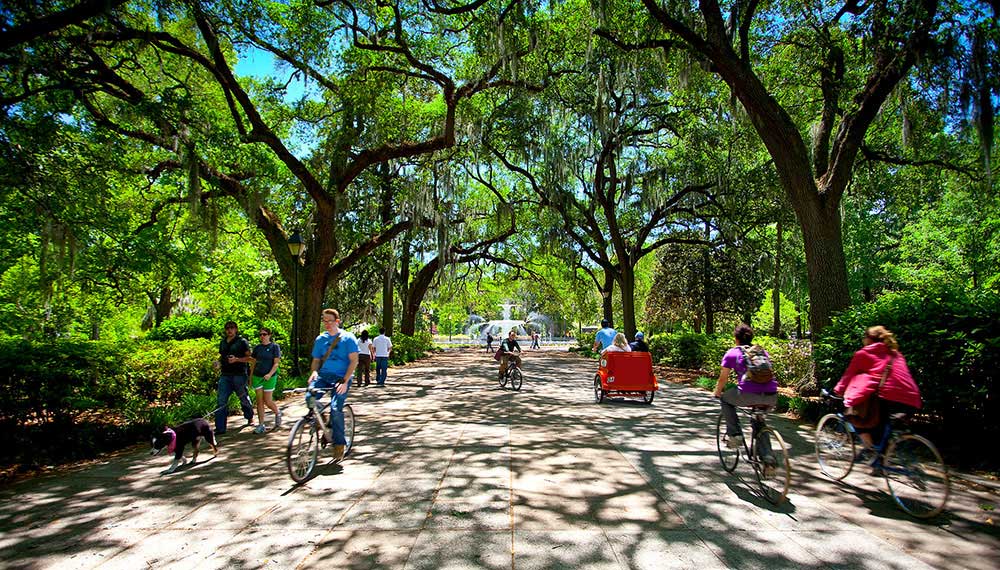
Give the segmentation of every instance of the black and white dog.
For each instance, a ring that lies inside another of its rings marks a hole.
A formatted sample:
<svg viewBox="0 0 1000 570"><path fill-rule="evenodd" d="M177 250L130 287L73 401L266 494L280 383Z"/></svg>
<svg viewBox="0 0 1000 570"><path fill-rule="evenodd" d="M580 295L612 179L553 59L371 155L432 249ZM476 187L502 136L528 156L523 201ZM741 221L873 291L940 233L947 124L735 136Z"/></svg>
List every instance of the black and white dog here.
<svg viewBox="0 0 1000 570"><path fill-rule="evenodd" d="M173 428L165 428L163 432L153 437L151 455L158 455L165 447L168 452L174 452L174 458L169 468L163 474L173 473L178 467L186 462L183 456L185 446L191 443L193 448L192 464L196 462L198 457L200 440L204 438L211 446L214 454L218 452L217 445L213 429L205 419L199 418L187 421Z"/></svg>

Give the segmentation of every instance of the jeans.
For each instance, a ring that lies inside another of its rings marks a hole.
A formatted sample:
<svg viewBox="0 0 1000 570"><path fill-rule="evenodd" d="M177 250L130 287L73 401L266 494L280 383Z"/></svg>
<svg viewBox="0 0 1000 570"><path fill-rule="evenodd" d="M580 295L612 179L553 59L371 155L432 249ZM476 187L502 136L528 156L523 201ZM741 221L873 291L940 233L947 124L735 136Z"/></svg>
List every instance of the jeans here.
<svg viewBox="0 0 1000 570"><path fill-rule="evenodd" d="M244 417L248 420L253 420L253 408L249 400L247 388L247 377L242 375L221 375L218 382L218 389L217 408L215 412L215 432L222 433L226 431L227 419L229 414L228 403L231 394L235 392L238 396Z"/></svg>
<svg viewBox="0 0 1000 570"><path fill-rule="evenodd" d="M332 398L331 413L331 426L333 434L333 445L346 445L345 424L343 410L350 388L352 381L348 378L347 385L347 390L342 394L338 394L335 390L330 392ZM319 388L334 388L337 384L339 377L320 375L314 383L312 387Z"/></svg>
<svg viewBox="0 0 1000 570"><path fill-rule="evenodd" d="M389 361L389 357L380 357L378 356L375 358L376 362L376 381L378 385L384 385L386 381Z"/></svg>

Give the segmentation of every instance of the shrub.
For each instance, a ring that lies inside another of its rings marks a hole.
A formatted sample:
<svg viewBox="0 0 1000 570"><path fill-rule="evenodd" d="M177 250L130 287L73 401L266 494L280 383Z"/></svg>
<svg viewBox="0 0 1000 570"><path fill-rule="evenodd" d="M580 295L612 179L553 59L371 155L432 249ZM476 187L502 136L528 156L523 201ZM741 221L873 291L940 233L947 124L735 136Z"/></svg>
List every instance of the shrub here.
<svg viewBox="0 0 1000 570"><path fill-rule="evenodd" d="M999 430L996 421L1000 409L997 394L1000 365L1000 296L994 293L971 293L953 289L938 288L925 291L886 294L873 303L855 306L834 318L813 346L820 385L832 387L846 368L854 352L860 348L865 327L881 324L894 332L911 371L921 390L926 412L940 417L949 433L978 433L977 440L987 437L983 432L996 435Z"/></svg>
<svg viewBox="0 0 1000 570"><path fill-rule="evenodd" d="M596 338L596 332L583 332L576 339L577 343L575 351L588 356L594 356L595 354L592 349Z"/></svg>
<svg viewBox="0 0 1000 570"><path fill-rule="evenodd" d="M230 318L218 317L211 317L194 314L184 314L164 320L159 326L153 329L146 335L146 339L153 340L220 339L224 333L224 324ZM273 340L280 342L287 340L286 330L280 322L272 319L231 319L236 322L242 335L248 338L252 347L256 342L253 335L260 327L268 327L273 333Z"/></svg>
<svg viewBox="0 0 1000 570"><path fill-rule="evenodd" d="M391 338L393 346L390 355L390 362L394 365L399 365L414 361L422 357L424 353L432 349L433 339L429 332L425 331L418 331L412 336L405 335L400 333L394 334Z"/></svg>
<svg viewBox="0 0 1000 570"><path fill-rule="evenodd" d="M126 356L126 370L136 391L138 397L147 402L178 402L187 394L206 394L214 392L217 386L218 373L212 367L212 362L218 358L218 347L214 341L203 339L191 339L187 340L136 343L133 350Z"/></svg>

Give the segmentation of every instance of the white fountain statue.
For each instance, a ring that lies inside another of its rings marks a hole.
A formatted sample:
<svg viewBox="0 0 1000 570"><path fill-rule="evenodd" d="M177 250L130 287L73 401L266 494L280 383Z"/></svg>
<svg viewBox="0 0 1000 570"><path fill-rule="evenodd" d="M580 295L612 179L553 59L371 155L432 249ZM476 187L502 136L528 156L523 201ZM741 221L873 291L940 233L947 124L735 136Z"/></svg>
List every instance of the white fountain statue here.
<svg viewBox="0 0 1000 570"><path fill-rule="evenodd" d="M485 322L472 323L468 328L469 334L480 339L485 339L488 333L493 335L497 339L504 338L511 329L516 330L518 336L528 336L524 326L526 321L511 319L511 310L519 305L509 303L499 304L502 310L502 318Z"/></svg>

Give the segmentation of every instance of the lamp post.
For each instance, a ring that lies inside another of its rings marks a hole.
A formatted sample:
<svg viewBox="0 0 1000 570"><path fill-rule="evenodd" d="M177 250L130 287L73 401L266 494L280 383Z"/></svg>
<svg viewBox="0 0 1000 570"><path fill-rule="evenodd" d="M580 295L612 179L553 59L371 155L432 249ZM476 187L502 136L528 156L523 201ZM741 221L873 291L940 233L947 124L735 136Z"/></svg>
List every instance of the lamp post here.
<svg viewBox="0 0 1000 570"><path fill-rule="evenodd" d="M300 376L299 359L298 350L299 350L298 327L298 276L301 256L304 246L300 231L296 229L288 241L288 245L290 253L293 258L294 268L292 332L291 338L293 346L293 371L296 376Z"/></svg>

